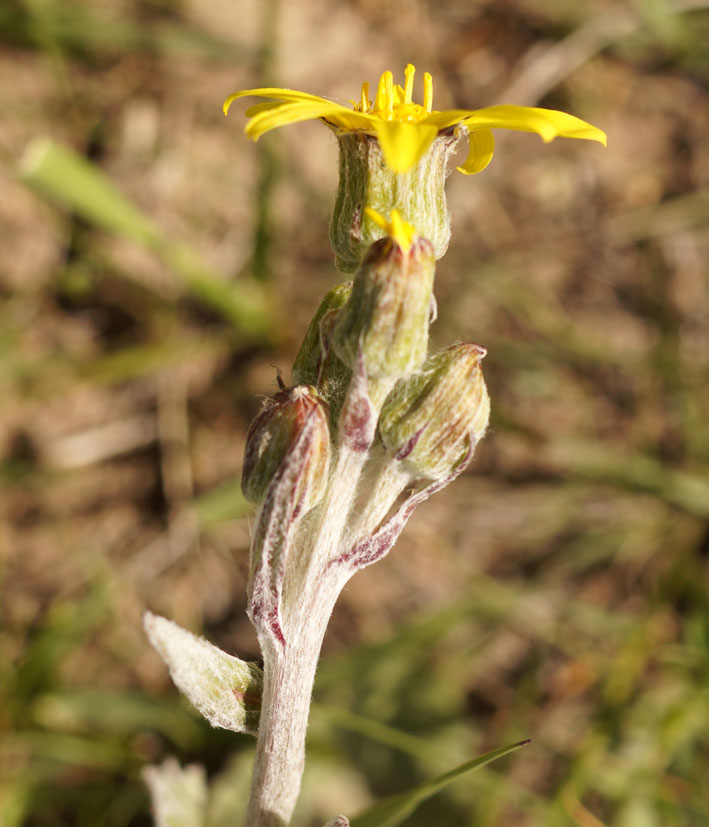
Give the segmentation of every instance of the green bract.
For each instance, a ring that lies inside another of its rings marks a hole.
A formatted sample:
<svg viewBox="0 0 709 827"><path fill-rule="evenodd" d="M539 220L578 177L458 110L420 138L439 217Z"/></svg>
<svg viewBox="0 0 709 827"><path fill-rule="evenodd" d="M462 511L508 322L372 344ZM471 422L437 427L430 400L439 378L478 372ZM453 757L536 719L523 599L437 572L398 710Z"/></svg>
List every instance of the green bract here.
<svg viewBox="0 0 709 827"><path fill-rule="evenodd" d="M367 376L373 379L406 376L419 368L425 359L428 345L429 320L433 299L435 260L431 243L415 235L407 248L404 238L389 236L373 243L355 276L350 300L340 312L333 333L333 348L341 360L353 370L361 364Z"/></svg>
<svg viewBox="0 0 709 827"><path fill-rule="evenodd" d="M432 479L443 479L452 473L460 463L471 455L476 443L483 437L488 424L490 404L480 365L486 351L478 345L468 343L454 345L430 357L420 372L398 382L385 401L379 421L379 433L389 454L404 464L413 475Z"/></svg>

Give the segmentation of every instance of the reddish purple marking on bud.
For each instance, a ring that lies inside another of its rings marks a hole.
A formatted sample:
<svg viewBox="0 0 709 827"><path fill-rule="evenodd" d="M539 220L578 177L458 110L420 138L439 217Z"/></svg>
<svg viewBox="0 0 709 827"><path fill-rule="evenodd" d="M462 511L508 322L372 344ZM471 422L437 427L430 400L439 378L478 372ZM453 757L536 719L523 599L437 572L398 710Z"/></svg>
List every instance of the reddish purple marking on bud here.
<svg viewBox="0 0 709 827"><path fill-rule="evenodd" d="M347 552L336 559L330 564L350 569L352 573L382 559L392 548L415 509L420 504L454 480L462 473L473 453L472 444L462 461L455 471L446 478L432 483L417 493L410 496L390 519L375 533L356 544Z"/></svg>
<svg viewBox="0 0 709 827"><path fill-rule="evenodd" d="M259 600L255 600L252 598L249 612L254 623L258 627L259 624L265 625L272 633L275 639L282 647L285 651L286 645L286 641L280 623L278 606L264 610L264 604Z"/></svg>
<svg viewBox="0 0 709 827"><path fill-rule="evenodd" d="M412 436L399 450L395 455L395 459L400 461L405 459L415 447L419 439L427 426L424 426Z"/></svg>
<svg viewBox="0 0 709 827"><path fill-rule="evenodd" d="M319 414L318 409L310 409L307 414L301 425L301 439L305 434L305 426L310 425L309 433L314 435L317 427ZM302 488L299 498L293 504L292 509L291 520L294 522L298 520L302 514L307 498L308 493L305 488ZM301 477L304 469L301 469Z"/></svg>
<svg viewBox="0 0 709 827"><path fill-rule="evenodd" d="M330 349L333 337L334 327L341 309L342 308L333 308L325 313L320 321L319 330L322 350L327 351ZM321 351L321 361L323 355Z"/></svg>
<svg viewBox="0 0 709 827"><path fill-rule="evenodd" d="M358 354L357 365L343 408L341 416L340 431L344 445L358 453L365 453L372 444L376 428L376 416L368 394L367 379L363 355L361 349Z"/></svg>
<svg viewBox="0 0 709 827"><path fill-rule="evenodd" d="M285 651L286 646L286 642L280 622L278 608L276 607L269 612L266 618L266 621L274 636L279 642Z"/></svg>
<svg viewBox="0 0 709 827"><path fill-rule="evenodd" d="M358 453L366 452L371 444L373 432L373 417L371 405L367 399L359 398L350 402L347 407L346 415L341 426L341 431L345 444L354 451Z"/></svg>

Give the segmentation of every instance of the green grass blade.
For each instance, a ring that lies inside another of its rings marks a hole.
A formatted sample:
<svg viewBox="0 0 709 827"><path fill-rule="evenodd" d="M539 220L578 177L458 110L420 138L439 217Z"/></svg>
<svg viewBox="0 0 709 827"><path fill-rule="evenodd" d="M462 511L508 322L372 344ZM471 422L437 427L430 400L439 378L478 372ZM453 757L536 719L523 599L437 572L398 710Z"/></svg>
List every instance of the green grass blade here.
<svg viewBox="0 0 709 827"><path fill-rule="evenodd" d="M246 500L241 490L241 481L239 476L225 482L207 491L194 501L194 507L200 526L204 530L228 521L242 518L253 512L254 506Z"/></svg>
<svg viewBox="0 0 709 827"><path fill-rule="evenodd" d="M29 145L21 162L20 173L23 182L72 211L94 226L127 239L154 252L169 266L191 294L219 313L238 329L254 336L263 336L273 329L273 318L268 309L264 292L254 284L232 285L200 261L196 253L185 245L171 242L154 222L120 192L102 171L70 148L58 144L47 138L38 138Z"/></svg>
<svg viewBox="0 0 709 827"><path fill-rule="evenodd" d="M527 740L491 751L464 763L456 768L423 783L406 792L384 799L351 820L351 827L397 827L416 810L419 805L443 789L456 779L466 773L483 766L520 748L530 742Z"/></svg>
<svg viewBox="0 0 709 827"><path fill-rule="evenodd" d="M328 725L337 727L362 736L372 741L420 760L426 760L438 751L428 740L402 731L398 729L366 716L360 715L339 707L320 704L313 704L311 711L314 717L321 717Z"/></svg>
<svg viewBox="0 0 709 827"><path fill-rule="evenodd" d="M655 495L695 516L705 519L709 517L709 482L705 472L693 473L671 468L654 457L638 452L623 453L592 443L578 440L558 439L549 445L547 456L567 473L571 473L591 480L611 483L633 491L645 492Z"/></svg>

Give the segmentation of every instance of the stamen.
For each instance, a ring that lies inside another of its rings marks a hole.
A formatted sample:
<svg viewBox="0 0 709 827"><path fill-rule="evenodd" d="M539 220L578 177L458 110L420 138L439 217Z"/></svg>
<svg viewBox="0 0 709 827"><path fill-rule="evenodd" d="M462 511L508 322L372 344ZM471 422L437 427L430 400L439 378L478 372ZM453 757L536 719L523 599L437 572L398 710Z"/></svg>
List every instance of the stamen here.
<svg viewBox="0 0 709 827"><path fill-rule="evenodd" d="M360 107L362 112L368 112L369 108L369 83L365 81L362 85L361 94L361 100Z"/></svg>
<svg viewBox="0 0 709 827"><path fill-rule="evenodd" d="M412 103L413 83L414 82L415 68L412 64L407 64L405 71L405 78L404 103L408 104Z"/></svg>
<svg viewBox="0 0 709 827"><path fill-rule="evenodd" d="M424 92L423 103L424 109L428 112L432 111L433 90L432 83L432 77L430 73L426 72L424 75Z"/></svg>
<svg viewBox="0 0 709 827"><path fill-rule="evenodd" d="M390 79L389 83L391 84L391 72L384 72L379 79L375 100L375 104L374 108L376 112L380 112L386 110L386 84L387 76L388 74Z"/></svg>

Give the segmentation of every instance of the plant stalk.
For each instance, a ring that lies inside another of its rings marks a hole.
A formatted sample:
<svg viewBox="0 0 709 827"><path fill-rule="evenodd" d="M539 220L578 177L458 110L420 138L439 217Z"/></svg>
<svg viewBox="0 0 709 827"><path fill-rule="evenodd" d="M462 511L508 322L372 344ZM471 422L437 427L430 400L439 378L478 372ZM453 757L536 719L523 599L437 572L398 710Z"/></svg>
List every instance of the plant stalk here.
<svg viewBox="0 0 709 827"><path fill-rule="evenodd" d="M338 556L366 456L342 448L332 469L328 491L313 520L297 533L289 557L288 587L284 588L283 625L286 643L282 649L260 636L264 660L264 689L246 827L288 827L300 790L305 754L305 741L315 674L325 631L336 600L350 573L327 564Z"/></svg>

